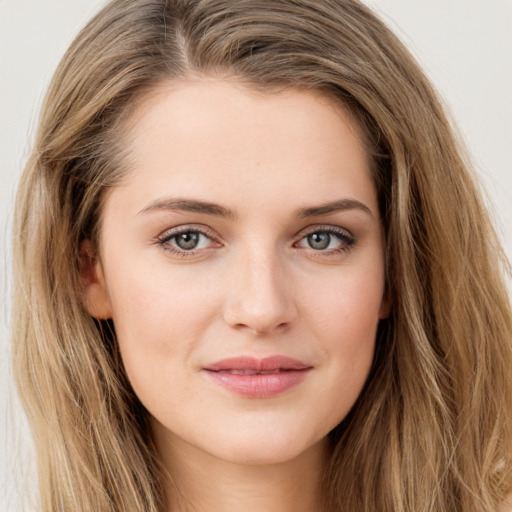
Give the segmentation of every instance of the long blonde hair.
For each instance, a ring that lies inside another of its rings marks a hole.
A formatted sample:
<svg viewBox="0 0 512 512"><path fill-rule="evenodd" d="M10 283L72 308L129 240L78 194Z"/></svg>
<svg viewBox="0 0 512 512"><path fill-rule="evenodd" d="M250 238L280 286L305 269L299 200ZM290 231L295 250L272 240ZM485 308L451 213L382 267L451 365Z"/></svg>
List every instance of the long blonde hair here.
<svg viewBox="0 0 512 512"><path fill-rule="evenodd" d="M97 240L104 192L123 178L123 148L119 138L137 100L162 81L184 79L190 74L233 76L247 85L271 92L292 87L319 90L343 103L359 122L374 163L374 174L386 231L387 291L392 302L392 315L380 325L373 369L363 392L347 418L331 434L333 452L325 477L325 496L330 510L353 512L494 512L512 486L512 315L501 272L506 263L466 160L435 94L412 57L385 25L357 0L112 0L81 32L59 65L45 102L34 148L20 182L15 216L13 354L17 383L36 442L42 512L164 511L159 471L147 425L147 413L131 390L120 361L112 324L94 321L83 309L79 246L83 239Z"/></svg>

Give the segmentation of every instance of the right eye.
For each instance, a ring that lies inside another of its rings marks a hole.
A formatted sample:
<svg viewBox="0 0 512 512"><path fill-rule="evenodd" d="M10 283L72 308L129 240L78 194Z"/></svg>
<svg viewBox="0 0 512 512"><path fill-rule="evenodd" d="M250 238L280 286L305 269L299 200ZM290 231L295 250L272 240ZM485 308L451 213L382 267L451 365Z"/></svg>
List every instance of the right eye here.
<svg viewBox="0 0 512 512"><path fill-rule="evenodd" d="M166 242L181 250L188 251L199 249L207 247L208 243L211 240L206 235L198 231L184 231L170 237Z"/></svg>
<svg viewBox="0 0 512 512"><path fill-rule="evenodd" d="M164 250L183 258L195 255L199 252L212 248L220 246L220 244L214 241L213 237L205 231L200 229L189 227L181 227L169 230L163 233L158 239L158 244L162 246Z"/></svg>

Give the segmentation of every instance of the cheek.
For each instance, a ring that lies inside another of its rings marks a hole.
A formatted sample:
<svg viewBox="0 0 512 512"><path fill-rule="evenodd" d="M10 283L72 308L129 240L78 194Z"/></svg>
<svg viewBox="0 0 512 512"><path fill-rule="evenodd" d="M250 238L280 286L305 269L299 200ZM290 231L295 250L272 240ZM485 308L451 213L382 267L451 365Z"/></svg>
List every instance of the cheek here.
<svg viewBox="0 0 512 512"><path fill-rule="evenodd" d="M383 273L377 270L373 271L359 272L347 268L340 276L335 276L324 281L321 286L307 288L317 290L315 293L307 293L304 289L304 314L311 315L316 326L322 329L326 338L334 343L338 340L344 340L349 345L353 344L356 348L367 339L374 341L374 333L378 323L383 300L384 284Z"/></svg>
<svg viewBox="0 0 512 512"><path fill-rule="evenodd" d="M109 291L111 296L114 319L118 325L118 335L122 335L123 339L131 339L138 334L145 338L152 337L159 332L163 334L178 329L185 334L212 307L215 301L211 288L202 285L192 271L174 272L171 265L134 265L132 260L123 265L122 260L116 267L109 280Z"/></svg>
<svg viewBox="0 0 512 512"><path fill-rule="evenodd" d="M111 277L110 283L114 325L124 365L129 378L135 388L147 385L148 375L155 375L158 370L168 374L178 371L183 362L190 359L201 333L209 325L219 309L219 300L212 290L197 284L193 276L168 275L164 268L146 270L142 272L129 271L121 263Z"/></svg>
<svg viewBox="0 0 512 512"><path fill-rule="evenodd" d="M383 280L379 272L374 275L353 272L341 279L330 281L329 286L324 286L324 292L315 294L305 306L304 315L311 315L309 323L316 329L315 338L321 341L321 348L324 358L329 361L329 379L332 383L333 393L339 395L333 399L339 406L339 410L333 412L335 423L345 415L357 398L363 387L371 367L374 355L376 335L382 301L383 287ZM338 398L344 396L343 404Z"/></svg>

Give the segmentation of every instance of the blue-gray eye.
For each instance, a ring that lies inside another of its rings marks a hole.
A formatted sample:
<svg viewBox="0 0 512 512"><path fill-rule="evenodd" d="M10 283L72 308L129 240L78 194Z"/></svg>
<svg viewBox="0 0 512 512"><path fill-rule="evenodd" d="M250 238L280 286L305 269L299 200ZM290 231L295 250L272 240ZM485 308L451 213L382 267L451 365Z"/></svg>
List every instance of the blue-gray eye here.
<svg viewBox="0 0 512 512"><path fill-rule="evenodd" d="M322 232L317 232L307 235L307 241L309 245L312 249L319 250L324 250L328 248L331 242L332 235L330 233Z"/></svg>
<svg viewBox="0 0 512 512"><path fill-rule="evenodd" d="M173 236L174 241L176 246L181 249L187 251L192 250L197 248L200 242L202 234L198 232L192 231L186 231Z"/></svg>
<svg viewBox="0 0 512 512"><path fill-rule="evenodd" d="M184 227L175 228L164 233L158 237L157 241L165 250L179 254L182 258L187 253L193 254L197 251L220 246L217 242L214 242L214 238L201 229L190 228L183 226Z"/></svg>
<svg viewBox="0 0 512 512"><path fill-rule="evenodd" d="M315 251L339 251L347 249L354 244L355 240L350 234L340 229L330 228L320 229L304 235L297 245L298 246L304 248L311 249Z"/></svg>
<svg viewBox="0 0 512 512"><path fill-rule="evenodd" d="M157 242L164 250L171 254L177 255L181 259L198 255L206 250L217 248L223 246L219 242L215 240L214 235L210 236L209 233L200 229L190 228L184 227L175 228L164 233L158 237Z"/></svg>

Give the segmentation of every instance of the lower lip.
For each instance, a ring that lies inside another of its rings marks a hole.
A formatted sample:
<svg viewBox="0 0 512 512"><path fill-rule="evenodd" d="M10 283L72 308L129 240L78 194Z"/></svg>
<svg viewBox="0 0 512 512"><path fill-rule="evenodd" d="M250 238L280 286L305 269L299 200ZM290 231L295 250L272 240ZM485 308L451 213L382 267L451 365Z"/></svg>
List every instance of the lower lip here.
<svg viewBox="0 0 512 512"><path fill-rule="evenodd" d="M297 370L290 370L273 373L263 374L253 374L249 375L203 370L208 377L221 386L243 397L252 398L270 398L278 395L288 390L302 382L308 374L311 368Z"/></svg>

